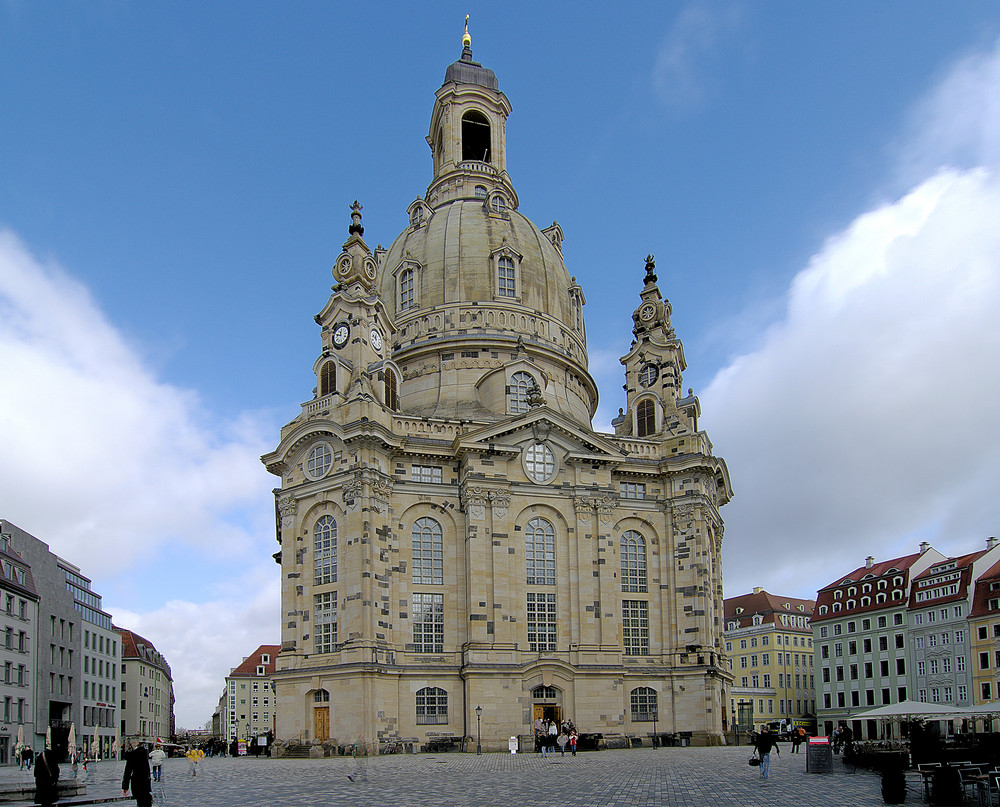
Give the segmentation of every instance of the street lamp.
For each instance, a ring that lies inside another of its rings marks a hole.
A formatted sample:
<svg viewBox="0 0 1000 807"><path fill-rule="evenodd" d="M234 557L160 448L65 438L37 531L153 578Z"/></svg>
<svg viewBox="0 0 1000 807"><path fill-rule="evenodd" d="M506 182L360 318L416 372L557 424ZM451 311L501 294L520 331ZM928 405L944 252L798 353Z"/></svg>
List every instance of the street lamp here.
<svg viewBox="0 0 1000 807"><path fill-rule="evenodd" d="M476 710L477 720L477 755L482 755L481 738L481 716L483 711L481 706L477 706Z"/></svg>

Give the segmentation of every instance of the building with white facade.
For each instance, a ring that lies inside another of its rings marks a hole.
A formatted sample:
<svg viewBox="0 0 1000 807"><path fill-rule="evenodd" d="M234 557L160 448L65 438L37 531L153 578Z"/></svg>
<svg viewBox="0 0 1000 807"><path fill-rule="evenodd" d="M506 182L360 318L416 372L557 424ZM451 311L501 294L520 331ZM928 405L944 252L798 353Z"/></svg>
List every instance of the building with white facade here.
<svg viewBox="0 0 1000 807"><path fill-rule="evenodd" d="M171 669L165 658L158 652L151 642L130 630L114 627L120 638L120 677L119 681L120 701L120 732L122 742L129 741L155 742L157 738L166 740L173 735L174 728L173 705L174 701Z"/></svg>
<svg viewBox="0 0 1000 807"><path fill-rule="evenodd" d="M262 645L232 670L226 680L226 689L222 700L221 723L225 728L224 738L228 741L239 739L252 740L274 730L276 711L276 702L273 684L273 675L277 656L280 649L280 645Z"/></svg>

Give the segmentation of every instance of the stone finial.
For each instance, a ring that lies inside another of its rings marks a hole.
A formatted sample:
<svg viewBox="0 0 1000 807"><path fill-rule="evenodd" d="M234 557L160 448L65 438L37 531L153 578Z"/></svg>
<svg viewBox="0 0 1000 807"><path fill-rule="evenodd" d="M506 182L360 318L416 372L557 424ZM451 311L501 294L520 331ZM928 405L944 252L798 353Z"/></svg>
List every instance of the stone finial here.
<svg viewBox="0 0 1000 807"><path fill-rule="evenodd" d="M648 254L646 258L645 267L646 275L645 273L644 283L648 284L657 282L657 277L654 271L655 265L654 257L652 254Z"/></svg>
<svg viewBox="0 0 1000 807"><path fill-rule="evenodd" d="M362 216L361 211L364 207L355 199L351 207L351 216L352 222L349 228L349 235L357 235L363 238L364 230L362 223Z"/></svg>

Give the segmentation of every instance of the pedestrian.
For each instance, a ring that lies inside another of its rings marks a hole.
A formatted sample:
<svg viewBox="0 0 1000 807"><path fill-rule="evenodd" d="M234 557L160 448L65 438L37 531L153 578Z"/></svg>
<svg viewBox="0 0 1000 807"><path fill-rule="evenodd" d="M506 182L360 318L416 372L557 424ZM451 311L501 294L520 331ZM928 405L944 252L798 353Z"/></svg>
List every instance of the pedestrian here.
<svg viewBox="0 0 1000 807"><path fill-rule="evenodd" d="M778 746L777 738L771 734L769 727L765 724L762 728L755 742L755 747L760 760L760 778L766 781L769 777L770 767L770 752L773 747L780 758L780 750Z"/></svg>
<svg viewBox="0 0 1000 807"><path fill-rule="evenodd" d="M166 755L161 745L156 745L150 756L151 769L153 781L160 782L162 778L162 768Z"/></svg>
<svg viewBox="0 0 1000 807"><path fill-rule="evenodd" d="M566 747L569 741L569 736L566 732L561 732L557 738L557 743L561 751L561 755L564 757L565 755Z"/></svg>
<svg viewBox="0 0 1000 807"><path fill-rule="evenodd" d="M797 729L792 734L792 753L798 753L802 738L800 734L801 729Z"/></svg>
<svg viewBox="0 0 1000 807"><path fill-rule="evenodd" d="M35 803L42 805L54 805L58 799L58 789L59 769L55 755L51 750L45 750L39 754L36 762L34 775L35 781Z"/></svg>
<svg viewBox="0 0 1000 807"><path fill-rule="evenodd" d="M145 747L140 743L137 747L128 751L125 757L126 762L123 775L122 784L123 796L128 796L131 789L132 796L136 801L137 807L151 807L152 799L149 758Z"/></svg>
<svg viewBox="0 0 1000 807"><path fill-rule="evenodd" d="M30 746L26 746L23 753L24 758L25 762L25 770L31 771L31 769L34 757L34 751Z"/></svg>
<svg viewBox="0 0 1000 807"><path fill-rule="evenodd" d="M192 776L196 776L197 766L200 759L204 757L204 752L199 749L191 747L185 755L188 761L190 771Z"/></svg>
<svg viewBox="0 0 1000 807"><path fill-rule="evenodd" d="M549 749L553 754L556 749L559 730L558 724L555 720L549 721L548 730L548 745Z"/></svg>
<svg viewBox="0 0 1000 807"><path fill-rule="evenodd" d="M544 722L541 717L537 717L534 721L533 725L535 746L535 753L541 752L543 745L543 740L545 735L544 728L545 730Z"/></svg>
<svg viewBox="0 0 1000 807"><path fill-rule="evenodd" d="M572 756L576 756L577 750L578 737L577 733L575 729L571 729L569 737L569 742L571 750Z"/></svg>

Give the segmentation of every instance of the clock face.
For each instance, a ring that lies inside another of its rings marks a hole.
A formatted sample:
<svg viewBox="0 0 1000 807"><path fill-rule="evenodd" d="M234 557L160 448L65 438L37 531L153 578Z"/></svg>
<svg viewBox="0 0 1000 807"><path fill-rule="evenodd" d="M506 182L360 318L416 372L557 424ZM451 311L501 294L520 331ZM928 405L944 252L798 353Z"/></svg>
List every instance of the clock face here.
<svg viewBox="0 0 1000 807"><path fill-rule="evenodd" d="M640 384L645 387L649 387L657 380L658 374L658 370L656 366L652 364L646 364L641 369L638 376Z"/></svg>
<svg viewBox="0 0 1000 807"><path fill-rule="evenodd" d="M639 317L644 321L648 321L654 318L656 311L655 305L651 303L646 303L639 308Z"/></svg>
<svg viewBox="0 0 1000 807"><path fill-rule="evenodd" d="M370 333L370 341L372 346L376 351L380 351L382 347L383 341L381 333L376 329L372 329Z"/></svg>
<svg viewBox="0 0 1000 807"><path fill-rule="evenodd" d="M344 347L347 343L349 338L349 327L347 323L339 323L334 326L333 335L333 343L335 348L340 349Z"/></svg>

